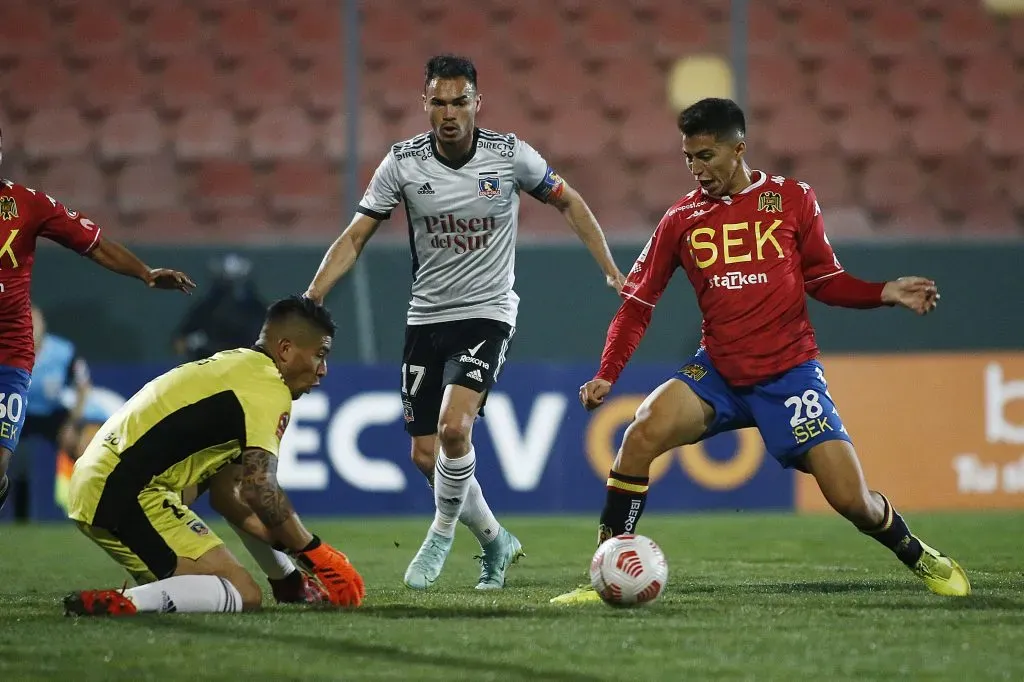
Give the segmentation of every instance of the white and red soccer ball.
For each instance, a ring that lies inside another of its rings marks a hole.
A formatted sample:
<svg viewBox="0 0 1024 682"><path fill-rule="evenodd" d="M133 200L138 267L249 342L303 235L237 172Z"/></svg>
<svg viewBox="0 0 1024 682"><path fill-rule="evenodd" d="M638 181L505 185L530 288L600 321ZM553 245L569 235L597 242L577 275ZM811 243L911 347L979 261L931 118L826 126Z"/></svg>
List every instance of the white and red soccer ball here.
<svg viewBox="0 0 1024 682"><path fill-rule="evenodd" d="M593 557L590 568L591 584L606 603L613 606L637 606L657 600L668 580L668 566L662 550L654 541L645 536L628 534L611 538L600 545Z"/></svg>

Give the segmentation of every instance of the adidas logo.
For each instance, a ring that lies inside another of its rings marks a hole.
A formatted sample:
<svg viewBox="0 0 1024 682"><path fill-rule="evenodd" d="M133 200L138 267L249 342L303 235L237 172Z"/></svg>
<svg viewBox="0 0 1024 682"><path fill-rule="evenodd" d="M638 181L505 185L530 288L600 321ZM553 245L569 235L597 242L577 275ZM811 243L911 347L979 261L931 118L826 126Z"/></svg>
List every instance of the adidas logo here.
<svg viewBox="0 0 1024 682"><path fill-rule="evenodd" d="M429 182L422 184L422 186L417 190L417 194L422 195L432 195L436 194Z"/></svg>
<svg viewBox="0 0 1024 682"><path fill-rule="evenodd" d="M469 372L468 372L466 376L475 380L482 383L483 379L480 369L475 369Z"/></svg>

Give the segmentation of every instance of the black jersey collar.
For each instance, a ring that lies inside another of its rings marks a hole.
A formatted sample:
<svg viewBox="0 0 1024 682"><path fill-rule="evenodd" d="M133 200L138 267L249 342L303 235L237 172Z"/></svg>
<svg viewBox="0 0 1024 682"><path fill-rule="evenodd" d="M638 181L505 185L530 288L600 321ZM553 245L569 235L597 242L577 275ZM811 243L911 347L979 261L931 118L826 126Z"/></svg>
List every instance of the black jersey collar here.
<svg viewBox="0 0 1024 682"><path fill-rule="evenodd" d="M478 146L479 136L479 128L474 128L473 139L469 153L461 159L454 162L442 156L438 150L434 133L430 131L429 135L430 147L435 159L443 165L453 170L460 169L471 161L474 157Z"/></svg>

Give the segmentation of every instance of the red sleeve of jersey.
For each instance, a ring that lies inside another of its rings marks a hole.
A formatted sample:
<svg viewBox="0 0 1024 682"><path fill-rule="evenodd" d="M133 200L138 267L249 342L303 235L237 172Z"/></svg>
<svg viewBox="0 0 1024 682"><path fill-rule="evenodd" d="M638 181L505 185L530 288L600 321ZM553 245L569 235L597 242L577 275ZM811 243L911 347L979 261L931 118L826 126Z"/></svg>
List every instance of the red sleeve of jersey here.
<svg viewBox="0 0 1024 682"><path fill-rule="evenodd" d="M597 377L614 383L639 344L650 322L652 311L666 288L674 272L679 265L677 226L674 216L671 212L663 218L655 232L635 262L622 289L623 303L613 319L609 327Z"/></svg>
<svg viewBox="0 0 1024 682"><path fill-rule="evenodd" d="M38 234L82 255L88 254L99 242L101 229L85 216L69 209L48 195L35 190L33 198L33 204L40 226Z"/></svg>
<svg viewBox="0 0 1024 682"><path fill-rule="evenodd" d="M870 308L882 306L881 294L885 284L864 281L846 273L835 254L826 236L822 214L813 190L802 184L804 191L798 238L805 289L810 296L828 305L852 308Z"/></svg>

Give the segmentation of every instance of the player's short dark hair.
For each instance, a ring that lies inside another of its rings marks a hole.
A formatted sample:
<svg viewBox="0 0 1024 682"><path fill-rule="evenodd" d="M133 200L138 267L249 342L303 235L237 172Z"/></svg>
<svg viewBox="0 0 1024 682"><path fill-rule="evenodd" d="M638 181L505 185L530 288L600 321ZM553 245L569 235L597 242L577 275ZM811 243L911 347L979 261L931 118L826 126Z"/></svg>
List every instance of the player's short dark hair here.
<svg viewBox="0 0 1024 682"><path fill-rule="evenodd" d="M326 307L300 295L292 295L276 301L268 307L265 318L264 326L285 321L291 318L299 318L318 328L333 339L336 332L336 325Z"/></svg>
<svg viewBox="0 0 1024 682"><path fill-rule="evenodd" d="M477 84L477 72L476 68L470 59L450 54L436 55L429 59L425 67L425 73L424 90L429 84L434 78L451 79L463 77L476 88Z"/></svg>
<svg viewBox="0 0 1024 682"><path fill-rule="evenodd" d="M709 134L713 136L718 140L733 137L741 138L745 137L745 117L741 108L732 99L716 98L705 98L684 109L678 116L677 125L680 131L688 137Z"/></svg>

